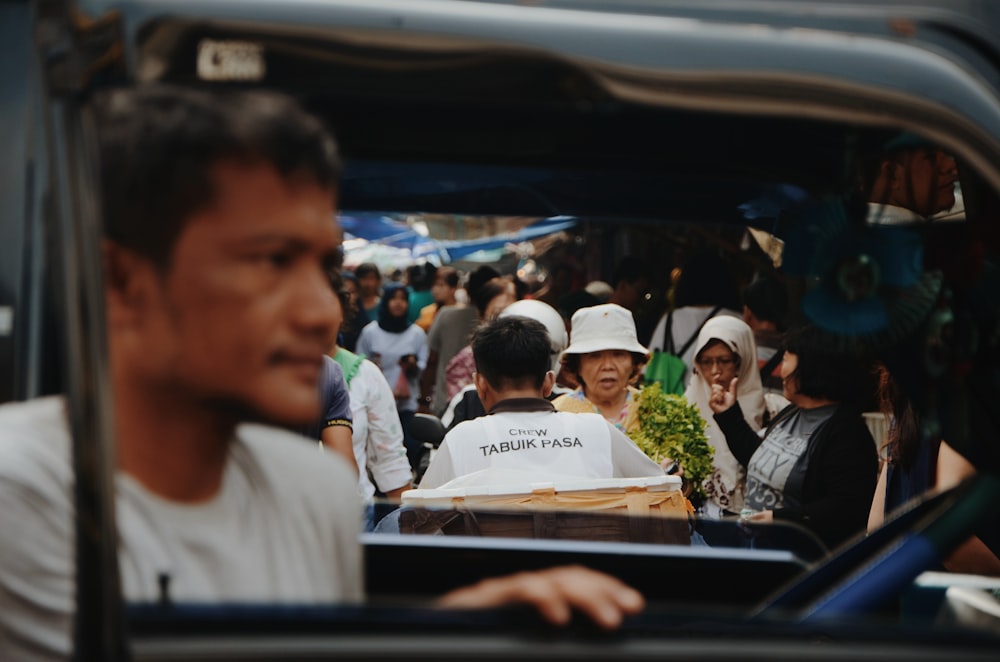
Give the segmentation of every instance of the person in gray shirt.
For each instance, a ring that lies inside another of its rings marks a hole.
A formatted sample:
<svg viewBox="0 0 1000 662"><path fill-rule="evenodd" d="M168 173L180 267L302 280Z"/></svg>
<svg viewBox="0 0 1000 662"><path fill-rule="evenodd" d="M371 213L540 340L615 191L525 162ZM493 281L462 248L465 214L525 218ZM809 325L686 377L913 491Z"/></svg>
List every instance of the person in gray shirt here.
<svg viewBox="0 0 1000 662"><path fill-rule="evenodd" d="M334 296L326 272L339 266L340 233L334 220L340 167L335 143L319 121L286 96L258 91L200 91L169 86L146 85L112 92L95 101L101 151L104 224L103 261L116 452L121 584L126 601L309 603L356 602L363 598L357 481L340 457L320 451L286 430L320 419L318 379L335 331ZM74 509L70 438L62 399L54 396L0 408L0 660L60 659L70 657L75 600ZM496 578L447 594L437 603L449 607L487 607L519 602L535 605L548 620L564 624L575 607L608 628L642 607L642 595L610 577L574 566Z"/></svg>

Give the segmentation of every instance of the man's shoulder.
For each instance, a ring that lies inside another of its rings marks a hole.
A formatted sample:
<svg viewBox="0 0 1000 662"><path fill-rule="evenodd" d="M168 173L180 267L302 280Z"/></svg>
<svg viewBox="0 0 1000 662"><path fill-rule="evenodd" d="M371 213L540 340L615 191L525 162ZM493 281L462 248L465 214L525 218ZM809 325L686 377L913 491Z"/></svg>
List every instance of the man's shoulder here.
<svg viewBox="0 0 1000 662"><path fill-rule="evenodd" d="M302 486L321 490L332 489L336 490L338 485L346 486L345 492L353 492L357 479L346 463L335 453L327 451L318 443L284 429L256 423L244 423L237 429L233 457L239 462L253 462L253 471L267 477L268 481L284 489L298 490Z"/></svg>
<svg viewBox="0 0 1000 662"><path fill-rule="evenodd" d="M444 440L453 443L460 439L467 439L480 433L484 426L484 416L465 420L458 423L446 433Z"/></svg>
<svg viewBox="0 0 1000 662"><path fill-rule="evenodd" d="M68 484L72 477L70 462L70 437L66 419L64 398L51 396L21 402L9 403L0 406L0 478L27 483L33 483L44 478Z"/></svg>
<svg viewBox="0 0 1000 662"><path fill-rule="evenodd" d="M323 358L324 363L320 381L320 390L324 393L346 391L346 382L342 366L336 360L331 357L324 355Z"/></svg>
<svg viewBox="0 0 1000 662"><path fill-rule="evenodd" d="M437 311L436 321L440 319L440 324L442 325L448 322L453 322L465 319L477 319L477 314L476 310L473 306L456 304L442 307Z"/></svg>

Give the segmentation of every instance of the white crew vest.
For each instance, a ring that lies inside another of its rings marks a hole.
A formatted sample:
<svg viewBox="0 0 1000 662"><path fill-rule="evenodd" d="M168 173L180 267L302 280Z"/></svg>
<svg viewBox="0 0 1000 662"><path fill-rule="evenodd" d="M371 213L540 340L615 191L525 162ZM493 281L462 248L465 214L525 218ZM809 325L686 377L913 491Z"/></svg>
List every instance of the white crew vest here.
<svg viewBox="0 0 1000 662"><path fill-rule="evenodd" d="M489 468L536 471L583 478L612 478L614 473L611 451L610 426L601 415L555 412L504 412L476 418L462 423L449 432L447 441L456 477Z"/></svg>

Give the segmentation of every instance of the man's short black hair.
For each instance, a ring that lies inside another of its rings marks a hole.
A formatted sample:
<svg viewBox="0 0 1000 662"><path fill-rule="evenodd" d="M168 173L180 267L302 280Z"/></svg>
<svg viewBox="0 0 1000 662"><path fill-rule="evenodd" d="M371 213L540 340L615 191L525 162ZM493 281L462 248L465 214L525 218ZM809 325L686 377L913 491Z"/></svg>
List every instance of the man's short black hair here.
<svg viewBox="0 0 1000 662"><path fill-rule="evenodd" d="M406 270L407 277L407 281L412 290L417 291L426 291L433 285L435 278L437 267L429 262L425 262L408 266Z"/></svg>
<svg viewBox="0 0 1000 662"><path fill-rule="evenodd" d="M872 396L869 390L870 375L865 371L865 359L843 351L837 351L827 335L812 326L803 326L791 330L785 334L785 349L798 357L797 367L790 377L797 380L798 392L806 396L819 399L826 399L856 407Z"/></svg>
<svg viewBox="0 0 1000 662"><path fill-rule="evenodd" d="M611 284L612 287L617 287L619 283L623 282L630 283L635 283L641 279L652 280L650 271L643 261L634 256L624 256L618 264L614 272Z"/></svg>
<svg viewBox="0 0 1000 662"><path fill-rule="evenodd" d="M551 343L545 326L539 321L527 317L508 315L485 323L474 333L471 343L476 369L493 388L508 386L520 387L530 385L535 388L541 388L547 372L551 369Z"/></svg>
<svg viewBox="0 0 1000 662"><path fill-rule="evenodd" d="M460 274L456 268L448 266L440 266L435 273L435 280L439 279L445 282L450 288L457 288L460 281Z"/></svg>
<svg viewBox="0 0 1000 662"><path fill-rule="evenodd" d="M473 303L476 307L480 317L484 317L487 309L491 301L495 298L507 292L508 288L508 283L502 277L497 277L483 284L476 290L472 299Z"/></svg>
<svg viewBox="0 0 1000 662"><path fill-rule="evenodd" d="M106 91L94 100L100 148L102 193L105 219L104 236L166 267L175 244L188 217L212 204L216 195L214 171L220 164L271 165L286 180L314 184L334 192L341 172L341 164L334 139L322 122L287 95L259 90L205 90L160 84Z"/></svg>
<svg viewBox="0 0 1000 662"><path fill-rule="evenodd" d="M466 285L466 291L470 300L474 301L477 295L478 290L487 282L495 278L499 278L501 275L497 270L488 265L481 265L474 270L469 276Z"/></svg>
<svg viewBox="0 0 1000 662"><path fill-rule="evenodd" d="M784 329L788 306L788 295L787 290L782 282L772 277L765 276L757 279L748 284L744 291L744 303L757 319L774 323L778 330Z"/></svg>
<svg viewBox="0 0 1000 662"><path fill-rule="evenodd" d="M355 270L355 276L357 279L361 279L369 275L374 275L381 280L382 276L378 267L375 263L370 262L366 262L357 266Z"/></svg>

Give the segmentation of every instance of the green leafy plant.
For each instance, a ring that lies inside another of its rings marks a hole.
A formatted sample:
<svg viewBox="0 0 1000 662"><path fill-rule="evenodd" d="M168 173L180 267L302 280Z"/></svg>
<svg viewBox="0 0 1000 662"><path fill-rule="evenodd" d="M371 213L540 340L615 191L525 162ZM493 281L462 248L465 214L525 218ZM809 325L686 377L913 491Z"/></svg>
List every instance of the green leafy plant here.
<svg viewBox="0 0 1000 662"><path fill-rule="evenodd" d="M643 388L639 396L638 406L639 430L630 435L641 450L658 462L665 458L671 458L683 467L685 481L695 495L704 496L702 481L712 472L714 449L709 445L705 432L705 422L695 405L691 404L681 395L663 393L657 382Z"/></svg>

